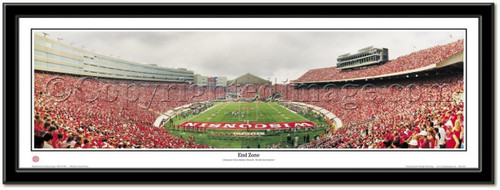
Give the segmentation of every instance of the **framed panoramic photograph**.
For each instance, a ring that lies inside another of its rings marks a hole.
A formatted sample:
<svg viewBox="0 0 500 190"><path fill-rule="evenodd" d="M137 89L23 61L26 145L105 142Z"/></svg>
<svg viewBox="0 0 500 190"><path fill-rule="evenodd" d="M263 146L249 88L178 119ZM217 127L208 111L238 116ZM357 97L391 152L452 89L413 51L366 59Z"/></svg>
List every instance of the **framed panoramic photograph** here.
<svg viewBox="0 0 500 190"><path fill-rule="evenodd" d="M493 183L493 4L4 4L4 132L4 183L324 183Z"/></svg>

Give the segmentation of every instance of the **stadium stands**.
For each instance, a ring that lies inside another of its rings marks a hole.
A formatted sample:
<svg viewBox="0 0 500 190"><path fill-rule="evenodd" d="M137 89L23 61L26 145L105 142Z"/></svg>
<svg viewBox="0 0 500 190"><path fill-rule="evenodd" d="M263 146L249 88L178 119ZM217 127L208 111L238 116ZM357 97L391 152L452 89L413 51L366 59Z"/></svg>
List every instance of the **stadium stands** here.
<svg viewBox="0 0 500 190"><path fill-rule="evenodd" d="M295 83L310 82L323 82L341 80L348 80L366 77L375 77L381 75L405 71L420 68L434 64L436 64L464 50L464 41L459 39L458 41L444 45L436 46L415 52L388 62L383 65L360 70L342 71L334 67L314 69L310 70L293 82Z"/></svg>
<svg viewBox="0 0 500 190"><path fill-rule="evenodd" d="M303 101L329 110L335 114L345 123L345 127L339 129L325 138L319 139L301 147L306 148L366 148L370 149L385 148L459 148L464 146L464 134L463 101L460 97L464 91L463 80L463 68L445 74L445 68L438 71L432 72L432 76L425 76L418 78L377 81L370 80L372 85L366 85L355 83L347 88L341 88L344 83L336 84L340 86L328 90L318 91L318 89L305 86L291 90L284 96L285 100ZM432 47L403 56L377 67L342 72L334 67L310 70L298 79L294 83L322 81L350 80L365 77L371 77L411 70L438 63L464 50L464 43L462 39L449 44ZM328 98L311 100L311 94L318 94L318 92L324 92L317 97Z"/></svg>
<svg viewBox="0 0 500 190"><path fill-rule="evenodd" d="M322 82L372 77L417 69L438 63L464 50L463 39L452 43L433 47L415 52L391 61L383 65L360 70L342 71L333 67L310 70L293 83L314 83L314 88L288 85L274 85L274 92L280 92L280 100L302 102L324 108L337 116L343 122L343 127L329 133L326 137L315 140L299 148L360 148L369 149L392 148L460 148L464 146L464 103L461 97L464 91L462 67L446 73L452 67L437 69L420 77L374 80L368 85L355 80L347 89L344 82L326 83L320 84L315 82ZM191 103L217 99L215 94L205 88L192 88L186 83L142 82L130 80L99 79L72 75L35 72L35 148L46 148L212 148L208 146L197 144L171 134L164 127L153 127L153 123L160 114L170 109ZM242 99L256 97L257 91L262 98L273 94L265 88L261 89L256 86L241 89L229 86L227 91ZM225 93L216 96L224 97ZM270 148L281 148L277 145Z"/></svg>
<svg viewBox="0 0 500 190"><path fill-rule="evenodd" d="M385 82L371 83L370 88L363 88L364 84L347 90L340 87L327 90L318 90L314 88L291 90L287 96L290 100L299 101L325 108L338 116L345 126L332 133L328 138L321 139L303 147L308 148L387 148L392 147L392 143L396 143L399 148L403 142L409 143L413 140L417 140L419 149L426 146L422 141L427 142L430 134L416 135L422 131L433 129L441 122L444 130L454 129L446 133L442 133L440 138L453 138L448 135L454 133L460 143L463 143L463 100L460 99L460 95L463 91L463 75L457 74L453 75L445 75L415 79L400 80L396 83ZM305 94L314 94L320 92L319 97L328 97L315 101L301 97L300 93ZM429 148L436 148L437 144L431 144ZM329 93L337 95L330 98ZM455 121L459 125L455 129ZM435 133L433 137L437 139ZM425 136L427 140L422 140Z"/></svg>
<svg viewBox="0 0 500 190"><path fill-rule="evenodd" d="M152 127L155 118L161 113L173 107L179 106L193 100L182 100L183 96L179 96L187 86L183 84L153 83L122 80L97 79L82 77L41 73L36 72L35 77L35 138L40 138L46 133L52 132L53 139L51 147L56 148L210 148L206 146L197 144L172 135L164 128ZM208 93L195 98L202 100L208 98ZM168 89L170 96L164 96ZM157 86L163 86L162 90ZM61 138L56 137L60 134Z"/></svg>

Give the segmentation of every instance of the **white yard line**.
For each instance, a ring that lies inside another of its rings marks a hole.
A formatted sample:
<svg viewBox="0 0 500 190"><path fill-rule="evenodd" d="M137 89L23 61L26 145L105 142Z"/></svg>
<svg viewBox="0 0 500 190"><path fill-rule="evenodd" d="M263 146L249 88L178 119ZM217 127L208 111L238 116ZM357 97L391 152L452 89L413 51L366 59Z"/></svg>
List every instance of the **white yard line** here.
<svg viewBox="0 0 500 190"><path fill-rule="evenodd" d="M194 117L186 121L190 121L196 118L207 111L216 107L219 107L221 105L218 105L211 107L205 110Z"/></svg>
<svg viewBox="0 0 500 190"><path fill-rule="evenodd" d="M280 112L273 106L269 104L274 104L272 103L266 103L267 105L277 112ZM284 115L284 114L279 115L284 119L287 120Z"/></svg>
<svg viewBox="0 0 500 190"><path fill-rule="evenodd" d="M292 110L290 110L287 108L279 104L276 104L279 106L289 111L290 111L296 115L306 120L306 121L310 121L310 120L304 117Z"/></svg>
<svg viewBox="0 0 500 190"><path fill-rule="evenodd" d="M252 121L250 122L255 122L259 121L258 116L257 109L258 111L258 103L255 103L255 108L256 106L255 110L256 114L256 119L254 120L248 120L249 122ZM242 110L241 109L241 104L243 103L239 102L238 105L238 109L241 113ZM241 115L238 116L238 121L248 121L245 119L241 119Z"/></svg>

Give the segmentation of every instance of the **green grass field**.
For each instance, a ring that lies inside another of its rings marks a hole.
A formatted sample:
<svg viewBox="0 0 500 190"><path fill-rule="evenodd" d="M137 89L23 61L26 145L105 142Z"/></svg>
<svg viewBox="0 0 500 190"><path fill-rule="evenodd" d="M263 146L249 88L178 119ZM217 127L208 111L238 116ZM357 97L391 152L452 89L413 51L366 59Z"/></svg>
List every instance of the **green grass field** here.
<svg viewBox="0 0 500 190"><path fill-rule="evenodd" d="M187 121L198 122L229 123L246 123L246 119L250 123L271 123L292 122L311 121L319 125L329 125L326 121L305 115L302 115L292 112L276 103L255 102L251 103L243 102L220 102L212 107L197 115L189 115L187 118L177 117L173 119L173 124L178 125ZM297 135L299 138L298 145L305 144L304 136L309 135L311 141L315 137L326 133L325 128L320 128L304 130L304 129L287 133L283 131L282 132L266 133L266 135L252 138L215 138L210 136L211 132L226 132L224 133L236 132L229 130L210 130L206 133L178 130L174 130L172 126L166 125L170 133L188 140L190 136L195 136L195 143L221 148L258 148L259 144L262 149L268 145L273 145L280 144L282 148L293 147L294 144L287 142L287 135L290 134L293 140ZM234 111L245 112L245 116L237 115L230 115ZM257 132L260 130L254 130L251 132Z"/></svg>
<svg viewBox="0 0 500 190"><path fill-rule="evenodd" d="M291 122L309 121L309 120L290 111L274 102L270 103L253 103L241 102L243 103L235 102L220 102L208 110L192 118L188 119L188 121L199 122L233 123L246 123L246 119L251 123L268 123ZM231 115L231 112L235 112L237 111L246 113L244 117L240 114L235 116Z"/></svg>

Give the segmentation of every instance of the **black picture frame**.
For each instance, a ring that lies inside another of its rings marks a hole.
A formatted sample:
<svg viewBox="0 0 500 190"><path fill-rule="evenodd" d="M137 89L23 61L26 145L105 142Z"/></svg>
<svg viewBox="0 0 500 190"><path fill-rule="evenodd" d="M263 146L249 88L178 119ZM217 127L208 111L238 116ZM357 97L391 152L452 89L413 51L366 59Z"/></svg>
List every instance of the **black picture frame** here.
<svg viewBox="0 0 500 190"><path fill-rule="evenodd" d="M4 12L3 77L4 81L3 98L4 107L3 136L3 159L4 173L3 184L32 183L158 183L181 184L187 183L210 184L260 183L265 184L348 184L405 184L428 183L451 184L493 184L494 180L494 104L494 44L494 7L493 3L469 4L390 4L386 3L370 4L234 4L213 3L209 4L45 4L29 4L7 3L3 5ZM472 169L436 171L425 169L407 169L368 170L352 169L330 171L318 169L287 169L273 170L251 169L225 169L169 170L117 169L109 170L89 169L69 170L47 169L42 170L18 169L18 135L19 123L18 119L19 109L19 100L19 75L18 26L19 18L29 18L45 17L71 17L78 18L93 17L106 18L142 17L172 17L251 18L271 18L302 17L307 18L338 17L369 18L373 17L386 18L461 18L470 17L479 18L479 41L480 99L478 103L480 110L480 164L480 169ZM217 178L206 177L215 174Z"/></svg>

